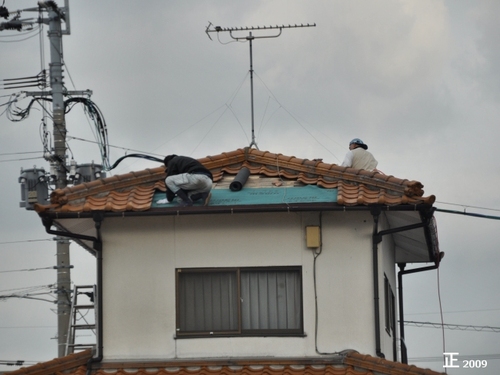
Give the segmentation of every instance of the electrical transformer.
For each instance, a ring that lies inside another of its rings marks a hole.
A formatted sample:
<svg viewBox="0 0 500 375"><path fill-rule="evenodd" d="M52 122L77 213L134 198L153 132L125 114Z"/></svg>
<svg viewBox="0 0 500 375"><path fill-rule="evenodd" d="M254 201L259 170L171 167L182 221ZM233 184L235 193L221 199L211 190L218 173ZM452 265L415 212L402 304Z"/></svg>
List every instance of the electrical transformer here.
<svg viewBox="0 0 500 375"><path fill-rule="evenodd" d="M37 169L35 165L34 168L25 170L21 169L21 174L19 178L19 182L21 185L21 198L20 207L23 207L29 210L34 210L34 203L47 204L49 198L48 189L48 183L45 171L42 167Z"/></svg>

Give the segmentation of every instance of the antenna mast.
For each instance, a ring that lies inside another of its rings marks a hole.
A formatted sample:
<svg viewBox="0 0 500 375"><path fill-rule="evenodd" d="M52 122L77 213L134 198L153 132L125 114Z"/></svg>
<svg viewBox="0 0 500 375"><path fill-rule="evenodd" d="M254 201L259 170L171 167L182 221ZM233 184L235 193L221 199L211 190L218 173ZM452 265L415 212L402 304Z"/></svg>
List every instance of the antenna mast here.
<svg viewBox="0 0 500 375"><path fill-rule="evenodd" d="M280 36L283 29L290 28L315 27L317 24L305 24L266 26L225 28L218 26L213 26L211 22L210 22L206 29L207 36L212 40L209 33L216 32L228 32L231 38L236 41L240 41L244 40L249 41L250 65L250 73L251 107L251 126L252 140L249 147L255 146L258 150L258 147L255 139L254 122L254 104L253 81L253 58L252 43L254 39L272 38L276 38ZM251 32L255 30L278 30L279 32L273 35L268 35L254 36ZM232 32L240 32L242 31L249 31L248 36L235 36Z"/></svg>

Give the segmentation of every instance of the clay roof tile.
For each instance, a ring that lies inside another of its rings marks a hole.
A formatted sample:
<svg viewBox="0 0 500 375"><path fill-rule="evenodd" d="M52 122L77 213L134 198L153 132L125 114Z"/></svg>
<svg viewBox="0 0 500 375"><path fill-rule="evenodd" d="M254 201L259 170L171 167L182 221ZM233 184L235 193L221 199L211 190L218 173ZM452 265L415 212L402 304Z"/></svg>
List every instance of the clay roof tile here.
<svg viewBox="0 0 500 375"><path fill-rule="evenodd" d="M251 175L282 178L306 185L315 185L328 189L337 189L337 204L345 206L379 204L389 205L408 204L434 204L435 196L424 197L423 185L417 181L411 181L373 171L361 170L325 163L321 160L310 160L248 148L244 148L199 159L212 173L216 184L228 176L236 175L243 166L249 169ZM105 210L118 212L127 211L145 211L151 208L152 200L156 190L165 191L165 169L163 166L118 175L52 191L50 204L46 205L35 204L35 208L39 214L45 211L70 212L80 212L96 210Z"/></svg>

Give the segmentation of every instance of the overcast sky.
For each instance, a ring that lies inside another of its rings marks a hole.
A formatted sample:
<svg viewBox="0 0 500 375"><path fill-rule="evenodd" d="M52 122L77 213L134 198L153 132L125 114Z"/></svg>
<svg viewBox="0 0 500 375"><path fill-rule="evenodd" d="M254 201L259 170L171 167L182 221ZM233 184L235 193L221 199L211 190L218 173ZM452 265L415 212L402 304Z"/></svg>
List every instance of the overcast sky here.
<svg viewBox="0 0 500 375"><path fill-rule="evenodd" d="M425 194L437 196L436 208L500 217L500 167L496 153L500 136L500 4L499 0L329 1L276 0L272 1L88 1L70 1L71 36L64 36L65 86L70 90L88 90L107 121L112 163L126 153L143 152L159 157L173 153L199 158L248 146L251 140L249 65L249 43L234 42L227 33L211 34L212 42L204 31L210 23L224 27L317 23L315 28L285 29L279 38L256 39L253 44L255 112L255 134L259 149L309 159L320 158L329 163L341 163L351 139L358 136L367 143L384 173L424 183ZM500 327L499 220L437 212L440 248L446 255L439 270L404 276L406 320L440 323L440 299L445 324ZM0 295L56 283L55 270L47 269L55 265L55 242L45 232L36 213L19 207L20 191L18 180L21 168L43 167L48 170L48 164L41 156L42 111L35 104L28 119L21 122L10 122L4 112L12 90L1 90L0 97L0 171L2 184L0 224ZM57 357L55 305L46 301L11 298L0 301L0 361L24 360L31 364ZM500 371L499 333L451 330L441 329L406 326L406 339L411 363L442 372L442 352L459 352L462 359L487 359L489 368L476 373L497 375ZM0 80L37 75L49 62L47 27L42 30L43 49L36 29L31 32L0 31ZM71 154L78 163L100 162L100 156L90 124L81 107L75 106L67 117L68 139ZM94 283L94 258L74 243L71 247L72 279L76 285ZM112 175L160 165L155 162L133 160L121 163ZM35 0L4 0L10 11L37 6ZM449 374L471 374L478 370L450 369ZM29 97L17 102L19 108L27 108ZM22 13L22 18L38 17L36 13ZM53 301L53 295L38 296ZM17 368L0 366L0 371ZM254 32L254 36L275 34Z"/></svg>

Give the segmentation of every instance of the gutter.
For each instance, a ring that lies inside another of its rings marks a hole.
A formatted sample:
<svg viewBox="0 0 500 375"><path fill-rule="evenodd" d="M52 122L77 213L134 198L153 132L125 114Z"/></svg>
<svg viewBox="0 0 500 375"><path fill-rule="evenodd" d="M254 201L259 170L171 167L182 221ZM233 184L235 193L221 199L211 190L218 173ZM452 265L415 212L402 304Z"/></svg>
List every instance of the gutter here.
<svg viewBox="0 0 500 375"><path fill-rule="evenodd" d="M97 281L96 279L97 286L96 290L97 294L97 314L96 321L97 339L96 352L94 356L87 361L87 375L90 375L93 363L101 362L103 358L103 331L102 327L103 317L103 292L102 282L103 278L102 265L102 247L101 226L104 219L104 211L93 211L91 217L94 219L97 237L94 237L71 232L51 229L53 222L53 218L46 216L42 217L42 222L48 234L80 240L92 241L96 257Z"/></svg>
<svg viewBox="0 0 500 375"><path fill-rule="evenodd" d="M261 212L292 212L315 211L371 211L373 206L345 206L334 203L316 203L286 204L286 203L267 205L249 205L227 206L202 206L180 207L153 208L143 211L124 211L120 212L106 211L106 217L126 217L149 216L175 216L205 214L227 214ZM49 217L55 219L82 218L93 218L93 211L77 212L61 212L46 211L38 213L41 218ZM412 211L429 209L433 206L426 204L419 204L417 205L381 206L377 206L380 212L401 211Z"/></svg>

